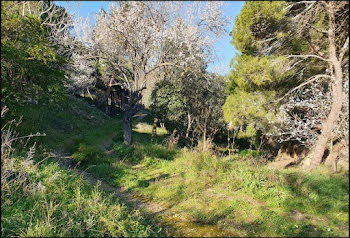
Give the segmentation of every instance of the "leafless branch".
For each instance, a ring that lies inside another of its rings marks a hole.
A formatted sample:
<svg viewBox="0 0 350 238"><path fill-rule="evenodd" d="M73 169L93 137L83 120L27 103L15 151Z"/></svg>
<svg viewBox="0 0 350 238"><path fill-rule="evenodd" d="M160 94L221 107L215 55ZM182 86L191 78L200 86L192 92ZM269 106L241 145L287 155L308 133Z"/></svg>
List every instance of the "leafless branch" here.
<svg viewBox="0 0 350 238"><path fill-rule="evenodd" d="M348 49L349 43L349 36L348 36L345 43L344 44L340 51L339 58L340 63L342 61L347 49Z"/></svg>
<svg viewBox="0 0 350 238"><path fill-rule="evenodd" d="M329 75L321 74L317 75L315 75L306 80L307 81L303 83L292 89L288 92L282 97L277 100L276 101L277 104L279 102L289 95L295 91L305 86L306 85L311 83L320 78L333 78Z"/></svg>
<svg viewBox="0 0 350 238"><path fill-rule="evenodd" d="M324 61L329 62L329 59L324 58L320 56L316 55L308 54L310 55L287 55L284 57L289 58L293 58L291 57L299 58L297 57L302 58L315 58L320 59Z"/></svg>

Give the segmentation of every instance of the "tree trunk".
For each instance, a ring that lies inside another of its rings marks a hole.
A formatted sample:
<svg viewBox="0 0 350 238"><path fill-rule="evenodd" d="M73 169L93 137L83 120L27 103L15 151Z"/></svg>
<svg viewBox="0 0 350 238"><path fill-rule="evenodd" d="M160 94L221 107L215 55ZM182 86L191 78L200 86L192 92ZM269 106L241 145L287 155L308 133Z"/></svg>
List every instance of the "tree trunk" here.
<svg viewBox="0 0 350 238"><path fill-rule="evenodd" d="M125 92L124 97L125 97L123 101L124 101L123 112L124 110L123 117L123 125L124 139L124 143L128 145L132 144L132 118L141 108L141 104L140 106L139 102L142 98L142 96L140 92Z"/></svg>
<svg viewBox="0 0 350 238"><path fill-rule="evenodd" d="M123 115L123 131L124 143L128 145L131 145L132 143L132 117L129 113L125 112Z"/></svg>
<svg viewBox="0 0 350 238"><path fill-rule="evenodd" d="M339 117L341 111L342 105L342 80L343 74L341 66L341 62L337 58L335 38L335 17L334 2L328 2L329 24L329 31L328 35L329 41L329 58L331 67L334 71L332 74L332 99L331 110L326 120L322 124L322 128L321 133L318 138L313 149L310 154L305 160L303 164L303 170L311 170L317 167L322 162L322 158L326 148L328 142L331 137L334 127Z"/></svg>
<svg viewBox="0 0 350 238"><path fill-rule="evenodd" d="M103 97L98 101L97 106L97 107L101 106L106 102L109 97L111 93L111 84L112 80L110 80L107 86L106 91Z"/></svg>
<svg viewBox="0 0 350 238"><path fill-rule="evenodd" d="M152 135L153 137L157 136L157 127L159 119L158 118L154 118L154 121L152 131Z"/></svg>
<svg viewBox="0 0 350 238"><path fill-rule="evenodd" d="M204 152L207 151L207 140L206 129L205 127L203 134L203 148L202 149Z"/></svg>
<svg viewBox="0 0 350 238"><path fill-rule="evenodd" d="M191 116L188 112L188 123L186 131L186 136L184 137L188 138L189 137L189 133L192 125L192 121Z"/></svg>
<svg viewBox="0 0 350 238"><path fill-rule="evenodd" d="M88 95L93 102L94 100L89 90L89 87L87 87L86 90L88 94Z"/></svg>

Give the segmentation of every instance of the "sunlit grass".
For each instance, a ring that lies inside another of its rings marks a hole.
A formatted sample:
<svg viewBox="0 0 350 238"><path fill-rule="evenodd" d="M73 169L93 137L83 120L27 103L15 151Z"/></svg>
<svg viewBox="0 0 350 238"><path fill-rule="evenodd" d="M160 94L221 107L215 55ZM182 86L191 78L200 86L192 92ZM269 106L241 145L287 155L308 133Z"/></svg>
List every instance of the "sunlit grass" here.
<svg viewBox="0 0 350 238"><path fill-rule="evenodd" d="M182 215L194 223L219 226L223 229L246 236L343 236L348 234L348 180L346 174L329 174L321 168L313 173L306 173L293 168L280 171L274 170L262 165L256 165L253 161L258 154L249 155L251 159L246 159L247 155L241 153L233 156L221 158L212 155L176 148L169 151L161 141L162 135L152 139L151 132L152 126L144 123L135 125L134 134L135 142L133 146L122 145L122 141L114 140L114 154L110 155L115 162L110 166L114 168L109 170L107 165L100 171L106 171L102 177L116 185L142 194L157 201L165 202L174 211ZM91 172L99 175L93 171L97 168L91 168Z"/></svg>
<svg viewBox="0 0 350 238"><path fill-rule="evenodd" d="M348 172L333 174L328 173L322 166L317 170L311 173L305 173L296 168L281 170L275 170L253 162L259 159L259 153L252 151L243 151L230 157L218 157L211 154L206 154L184 148L178 148L168 149L164 141L167 135L165 129L157 128L157 137L152 137L152 125L144 122L135 122L133 130L134 143L130 146L123 143L122 128L121 120L110 118L103 123L88 127L77 124L81 131L79 135L75 140L58 145L72 152L74 158L80 162L80 167L108 183L143 195L152 200L165 204L173 211L194 224L216 226L222 230L243 236L348 236L348 218L349 195ZM64 133L60 131L59 137L63 138ZM39 229L33 227L31 232ZM41 234L46 234L44 229Z"/></svg>
<svg viewBox="0 0 350 238"><path fill-rule="evenodd" d="M17 172L24 172L28 181L19 187L8 190L2 192L2 205L1 212L2 236L21 236L25 237L56 236L141 236L157 235L160 229L148 225L143 215L136 211L132 211L113 197L103 192L97 187L93 187L89 185L80 177L64 170L60 169L58 165L53 162L45 162L38 166L34 164L26 167L17 168ZM15 160L21 161L20 156Z"/></svg>

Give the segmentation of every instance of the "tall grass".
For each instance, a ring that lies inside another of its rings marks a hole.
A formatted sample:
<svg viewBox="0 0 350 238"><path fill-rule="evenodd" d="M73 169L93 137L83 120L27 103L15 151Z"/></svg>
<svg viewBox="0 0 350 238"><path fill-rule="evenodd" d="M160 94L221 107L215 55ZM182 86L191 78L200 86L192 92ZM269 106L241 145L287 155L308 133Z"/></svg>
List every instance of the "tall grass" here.
<svg viewBox="0 0 350 238"><path fill-rule="evenodd" d="M311 173L305 173L296 168L291 168L284 170L274 170L264 165L265 162L257 151L244 151L229 157L223 157L184 148L168 148L165 142L166 131L158 130L158 137L151 137L152 126L142 122L133 128L134 145L128 146L122 143L121 119L100 118L99 113L94 114L96 119L80 118L79 114L86 114L93 109L81 102L77 102L72 110L60 111L61 128L53 127L46 124L52 119L48 114L43 122L47 125L47 143L43 141L45 148L62 148L73 155L79 166L108 183L136 192L167 205L171 211L191 222L211 226L216 226L230 233L244 236L348 236L349 228L348 224L349 188L348 171L330 175L323 166ZM98 235L128 236L159 235L158 231L139 213L134 213L113 198L107 197L97 189L84 184L82 179L59 169L55 164L47 160L39 164L32 163L29 167L23 166L27 154L12 156L17 172L28 167L22 174L32 187L24 191L21 184L9 201L2 197L3 204L12 204L3 208L5 218L2 222L4 234L29 235L33 234L70 235ZM29 208L35 208L33 215L24 215ZM69 124L73 124L73 130L65 129ZM43 156L35 156L37 162ZM80 111L75 113L77 107Z"/></svg>
<svg viewBox="0 0 350 238"><path fill-rule="evenodd" d="M311 173L305 173L296 168L292 168L280 171L271 169L264 165L255 163L256 158L247 160L240 155L232 157L217 157L213 155L193 151L183 150L181 154L174 160L160 167L163 173L173 174L171 178L152 183L147 187L138 189L143 193L155 199L165 201L175 210L182 213L194 222L205 224L213 224L228 228L237 234L252 236L344 236L348 235L349 229L348 225L349 187L348 172L336 174L330 174L322 167Z"/></svg>
<svg viewBox="0 0 350 238"><path fill-rule="evenodd" d="M230 157L223 157L217 156L212 153L204 153L200 150L194 150L175 148L169 149L163 141L165 137L161 135L157 138L152 138L150 127L144 124L135 127L134 134L134 145L130 146L124 145L118 135L113 139L112 154L105 155L99 160L87 160L81 165L85 168L92 166L88 171L114 185L143 194L149 198L167 204L172 211L194 223L218 226L230 233L245 236L344 236L348 235L348 204L349 190L347 173L330 174L322 167L311 173L305 173L296 168L292 168L284 170L274 170L265 165L265 161L257 151L242 151ZM91 133L89 146L94 147L101 139Z"/></svg>
<svg viewBox="0 0 350 238"><path fill-rule="evenodd" d="M1 186L2 191L1 198L1 235L5 237L10 236L36 237L45 236L128 236L156 236L160 234L160 229L151 225L139 211L130 209L113 197L101 191L98 186L93 187L85 182L82 178L67 171L60 169L58 165L54 160L36 154L34 145L27 151L21 151L15 148L15 143L26 137L17 137L13 127L14 121L2 127Z"/></svg>

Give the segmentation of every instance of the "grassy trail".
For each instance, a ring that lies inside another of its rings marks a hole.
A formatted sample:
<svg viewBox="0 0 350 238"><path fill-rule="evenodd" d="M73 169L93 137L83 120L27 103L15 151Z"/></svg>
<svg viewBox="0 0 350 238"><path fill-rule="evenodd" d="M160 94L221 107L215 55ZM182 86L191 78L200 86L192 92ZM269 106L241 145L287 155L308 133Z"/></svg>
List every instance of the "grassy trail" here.
<svg viewBox="0 0 350 238"><path fill-rule="evenodd" d="M215 225L211 225L197 224L186 219L183 215L173 212L170 208L165 205L149 199L135 192L131 192L115 186L112 186L104 181L89 173L80 169L72 163L72 156L64 156L56 155L55 158L62 169L65 169L83 177L83 179L93 186L100 184L100 188L104 191L111 194L128 206L142 211L142 213L155 218L155 222L164 229L165 234L168 236L180 236L191 237L196 236L205 237L228 236L237 236L237 234L229 234ZM99 148L104 149L106 154L110 153L109 149L113 143L112 138L116 135L113 133L105 139L99 146Z"/></svg>
<svg viewBox="0 0 350 238"><path fill-rule="evenodd" d="M27 118L26 125L28 131L44 131L47 135L41 142L47 151L54 151L60 155L64 154L70 157L60 158L61 166L78 174L92 185L97 184L98 180L102 181L100 188L114 196L114 200L121 200L135 210L144 210L143 216L157 228L162 227L162 234L169 236L266 236L307 237L348 236L349 232L348 220L349 192L348 170L335 174L329 173L323 167L312 173L305 173L297 168L291 168L284 170L274 170L259 162L259 156L241 151L233 155L222 157L180 147L169 147L166 142L167 134L163 128L157 128L158 136L152 137L152 117L134 121L133 134L134 143L131 147L123 144L122 125L122 118L110 118L92 106L72 97L71 104L52 113L51 109L40 109L43 113L34 108ZM37 119L36 115L45 115Z"/></svg>
<svg viewBox="0 0 350 238"><path fill-rule="evenodd" d="M121 129L116 126L113 131L102 128L96 130L105 132L96 134L93 130L86 136L83 142L88 148L97 147L100 151L95 158L89 149L80 151L89 158L79 165L80 170L88 171L92 184L102 179L106 191L110 191L132 207L141 209L152 219L157 221L167 236L256 236L275 236L279 234L285 236L323 236L342 235L348 232L346 213L343 209L347 206L344 197L349 188L345 186L343 175L328 175L322 172L308 175L304 174L297 169L291 169L279 172L263 166L258 166L251 164L255 159L245 161L246 155L242 158L217 158L210 155L178 149L169 149L163 144L165 133L160 127L156 138L151 137L151 125L141 122L136 124L133 130L135 142L133 146L123 146L121 135Z"/></svg>

